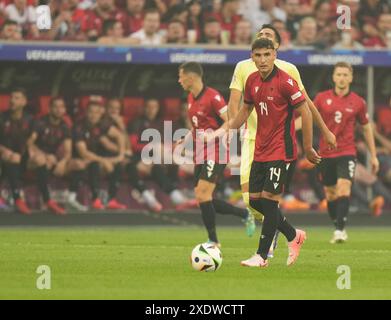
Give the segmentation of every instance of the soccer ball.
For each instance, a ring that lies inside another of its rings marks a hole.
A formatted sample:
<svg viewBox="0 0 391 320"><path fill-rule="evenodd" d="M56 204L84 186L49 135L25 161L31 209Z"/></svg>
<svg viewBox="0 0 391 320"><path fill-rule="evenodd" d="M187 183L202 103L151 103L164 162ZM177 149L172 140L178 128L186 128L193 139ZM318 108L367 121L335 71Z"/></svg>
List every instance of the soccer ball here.
<svg viewBox="0 0 391 320"><path fill-rule="evenodd" d="M193 250L191 256L191 263L193 268L198 271L206 271L206 272L218 270L221 266L222 262L222 255L220 249L216 246L212 244L207 243L203 243L196 246Z"/></svg>

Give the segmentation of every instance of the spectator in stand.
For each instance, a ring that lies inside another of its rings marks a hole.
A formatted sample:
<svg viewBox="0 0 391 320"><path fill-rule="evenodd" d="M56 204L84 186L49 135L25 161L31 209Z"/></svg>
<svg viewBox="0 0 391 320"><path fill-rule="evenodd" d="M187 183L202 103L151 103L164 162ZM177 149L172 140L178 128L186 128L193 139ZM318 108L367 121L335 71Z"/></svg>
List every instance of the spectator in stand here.
<svg viewBox="0 0 391 320"><path fill-rule="evenodd" d="M299 8L300 13L302 16L313 15L315 8L316 5L318 0L300 0L300 10Z"/></svg>
<svg viewBox="0 0 391 320"><path fill-rule="evenodd" d="M287 18L285 11L280 8L276 6L276 0L259 0L259 9L255 11L249 16L252 23L253 31L255 33L259 31L259 27L264 24L269 24L275 19L281 20L285 22Z"/></svg>
<svg viewBox="0 0 391 320"><path fill-rule="evenodd" d="M187 29L196 31L197 37L196 42L200 40L202 31L202 27L204 23L202 7L202 4L200 0L191 0L188 4L188 10L189 12L187 24Z"/></svg>
<svg viewBox="0 0 391 320"><path fill-rule="evenodd" d="M172 44L185 44L187 43L186 30L185 26L181 21L177 20L174 20L170 21L167 27L167 31L166 42Z"/></svg>
<svg viewBox="0 0 391 320"><path fill-rule="evenodd" d="M222 6L221 11L217 12L213 12L209 14L206 14L206 18L212 17L218 20L220 23L222 31L229 33L227 36L232 42L234 38L234 31L236 24L240 21L242 17L238 13L240 5L240 0L222 0Z"/></svg>
<svg viewBox="0 0 391 320"><path fill-rule="evenodd" d="M1 28L1 30L0 39L4 40L15 41L19 41L23 39L20 26L14 21L10 20L6 20L3 24Z"/></svg>
<svg viewBox="0 0 391 320"><path fill-rule="evenodd" d="M153 129L163 132L163 122L160 116L160 104L158 100L154 98L148 98L145 103L145 112L143 117L129 123L128 132L133 152L138 159L141 160L141 152L146 145L141 140L142 133L147 129ZM188 199L183 195L181 191L176 188L175 184L177 180L168 175L168 167L160 164L147 164L140 160L137 166L139 171L145 176L149 176L154 180L165 193L169 195L173 204L178 207L187 203ZM164 146L156 146L161 148L161 156L164 152Z"/></svg>
<svg viewBox="0 0 391 320"><path fill-rule="evenodd" d="M326 47L330 47L336 43L338 35L336 27L336 23L333 19L331 12L331 3L327 0L321 0L316 3L314 15L315 19L317 23L317 38L319 43L324 43Z"/></svg>
<svg viewBox="0 0 391 320"><path fill-rule="evenodd" d="M116 8L114 4L114 0L96 0L96 4L92 9L87 11L82 27L82 31L86 33L89 40L94 41L98 39L103 33L103 24L105 20L112 19L119 21L124 25L126 21L126 14L120 11Z"/></svg>
<svg viewBox="0 0 391 320"><path fill-rule="evenodd" d="M360 50L364 49L364 46L358 41L361 37L361 33L357 25L353 24L352 24L350 29L345 29L340 31L340 36L339 34L340 39L333 47L333 49L340 50Z"/></svg>
<svg viewBox="0 0 391 320"><path fill-rule="evenodd" d="M127 19L125 27L125 33L127 36L138 31L142 29L143 22L144 18L145 0L127 0L127 7L126 12L128 16Z"/></svg>
<svg viewBox="0 0 391 320"><path fill-rule="evenodd" d="M119 44L122 45L133 45L141 43L138 39L126 37L127 38L123 37L123 28L122 23L118 21L113 19L109 19L105 21L104 20L103 29L103 36L98 39L98 43L102 44L111 45Z"/></svg>
<svg viewBox="0 0 391 320"><path fill-rule="evenodd" d="M140 30L130 35L130 38L139 40L141 45L160 45L164 43L164 38L159 31L160 27L160 15L158 10L154 9L148 9L145 13L143 24L143 28Z"/></svg>
<svg viewBox="0 0 391 320"><path fill-rule="evenodd" d="M251 24L248 20L242 19L236 23L234 31L234 37L233 44L247 46L251 44L253 39L252 29L251 28Z"/></svg>
<svg viewBox="0 0 391 320"><path fill-rule="evenodd" d="M376 35L371 36L363 40L363 43L365 47L379 48L391 48L391 13L382 13L378 18L377 26Z"/></svg>
<svg viewBox="0 0 391 320"><path fill-rule="evenodd" d="M387 2L387 0L362 0L360 3L360 8L357 14L358 21L362 30L363 30L365 37L371 38L372 37L376 37L379 35L379 31L377 29L377 24L378 18L381 14L386 13L390 13L391 11L390 5Z"/></svg>
<svg viewBox="0 0 391 320"><path fill-rule="evenodd" d="M294 45L298 47L313 48L317 45L317 25L316 20L312 17L304 17L300 22L299 28L296 39L293 43Z"/></svg>
<svg viewBox="0 0 391 320"><path fill-rule="evenodd" d="M39 35L39 31L35 25L36 19L36 13L34 7L27 4L27 0L14 0L13 3L8 4L5 9L5 12L8 18L8 19L12 20L16 22L20 25L22 29L22 33L24 36L28 35L33 38L40 36Z"/></svg>
<svg viewBox="0 0 391 320"><path fill-rule="evenodd" d="M57 40L80 41L86 41L87 39L85 33L81 30L83 22L85 18L85 10L78 8L79 0L63 0L59 8L55 1L50 1L49 5L52 13L52 22L53 20L52 28L46 33L41 32L41 34L38 40Z"/></svg>
<svg viewBox="0 0 391 320"><path fill-rule="evenodd" d="M163 20L165 24L173 20L177 20L181 21L185 26L188 20L189 13L186 6L184 5L179 4L173 6L169 8L163 19Z"/></svg>
<svg viewBox="0 0 391 320"><path fill-rule="evenodd" d="M284 3L282 7L286 13L287 16L286 23L287 30L289 31L291 38L292 39L296 38L300 23L301 16L300 7L300 0L284 0Z"/></svg>
<svg viewBox="0 0 391 320"><path fill-rule="evenodd" d="M291 41L291 37L289 32L286 28L286 24L281 20L276 19L272 21L272 25L276 28L279 33L281 37L281 43L279 49L280 50L288 49L292 47Z"/></svg>
<svg viewBox="0 0 391 320"><path fill-rule="evenodd" d="M221 26L220 22L216 19L212 17L209 18L205 20L203 31L203 35L201 39L201 43L208 44L220 44L221 40Z"/></svg>

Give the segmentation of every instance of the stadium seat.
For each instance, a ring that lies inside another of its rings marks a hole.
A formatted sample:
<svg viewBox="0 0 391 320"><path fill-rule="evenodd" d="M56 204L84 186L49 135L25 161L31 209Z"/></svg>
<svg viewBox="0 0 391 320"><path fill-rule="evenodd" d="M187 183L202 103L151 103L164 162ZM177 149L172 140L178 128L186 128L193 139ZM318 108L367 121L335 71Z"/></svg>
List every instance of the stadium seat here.
<svg viewBox="0 0 391 320"><path fill-rule="evenodd" d="M181 118L181 112L182 114L181 107L181 99L179 98L174 98L171 97L167 98L163 98L162 102L164 109L164 120L168 120L177 121Z"/></svg>
<svg viewBox="0 0 391 320"><path fill-rule="evenodd" d="M9 108L10 95L0 95L0 112L3 112L8 110Z"/></svg>
<svg viewBox="0 0 391 320"><path fill-rule="evenodd" d="M49 113L50 103L52 97L50 96L40 96L38 99L38 108L36 116L38 118L42 117L48 114Z"/></svg>
<svg viewBox="0 0 391 320"><path fill-rule="evenodd" d="M125 97L123 100L123 115L125 119L126 123L142 115L144 104L144 98L140 97Z"/></svg>

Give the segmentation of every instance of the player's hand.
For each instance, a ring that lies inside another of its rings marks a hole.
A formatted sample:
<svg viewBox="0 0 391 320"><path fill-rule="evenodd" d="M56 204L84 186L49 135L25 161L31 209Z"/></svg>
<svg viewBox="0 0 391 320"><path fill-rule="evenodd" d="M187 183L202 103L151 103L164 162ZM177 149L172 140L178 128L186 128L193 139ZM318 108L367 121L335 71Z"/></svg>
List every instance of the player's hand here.
<svg viewBox="0 0 391 320"><path fill-rule="evenodd" d="M378 158L375 156L376 157L371 157L371 161L372 173L376 175L378 173L380 166Z"/></svg>
<svg viewBox="0 0 391 320"><path fill-rule="evenodd" d="M60 161L56 166L53 172L54 175L58 177L63 177L65 175L67 163L66 161Z"/></svg>
<svg viewBox="0 0 391 320"><path fill-rule="evenodd" d="M306 150L305 151L306 157L311 163L315 164L319 164L321 162L321 158L317 152L316 152L314 148L310 148Z"/></svg>
<svg viewBox="0 0 391 320"><path fill-rule="evenodd" d="M333 150L337 148L337 143L336 136L329 130L324 136L324 138L327 144L331 150Z"/></svg>
<svg viewBox="0 0 391 320"><path fill-rule="evenodd" d="M106 173L110 173L113 172L114 168L114 166L113 162L108 159L104 159L106 158L102 159L101 159L100 163L103 168L104 169Z"/></svg>

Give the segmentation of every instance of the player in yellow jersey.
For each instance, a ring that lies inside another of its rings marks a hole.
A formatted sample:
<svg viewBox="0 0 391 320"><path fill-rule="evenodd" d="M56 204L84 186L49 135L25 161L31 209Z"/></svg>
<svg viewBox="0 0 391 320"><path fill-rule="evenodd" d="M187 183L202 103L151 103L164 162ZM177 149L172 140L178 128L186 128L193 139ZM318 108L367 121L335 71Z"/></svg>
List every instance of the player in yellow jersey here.
<svg viewBox="0 0 391 320"><path fill-rule="evenodd" d="M242 140L241 171L241 184L244 202L250 209L249 200L249 177L254 155L256 129L257 127L257 119L255 109L250 116L246 124L246 130ZM241 61L237 64L234 73L230 87L230 97L228 106L229 110L229 118L234 118L237 113L242 102L242 95L244 91L244 87L248 76L257 71L255 64L251 58ZM306 97L306 100L310 108L314 121L319 128L330 148L336 148L336 138L332 132L328 129L319 113L307 93L301 80L300 74L296 66L288 62L277 59L275 65L290 75L298 84L300 89ZM267 38L274 42L276 49L280 46L281 41L281 37L277 30L271 25L262 25L262 27L257 35L257 38ZM258 220L262 220L262 216L259 213L252 210L253 213ZM289 175L293 175L294 165L289 171Z"/></svg>

